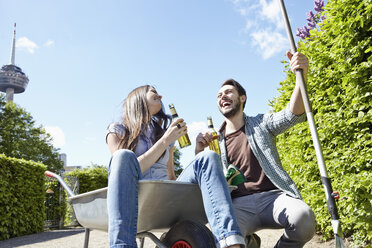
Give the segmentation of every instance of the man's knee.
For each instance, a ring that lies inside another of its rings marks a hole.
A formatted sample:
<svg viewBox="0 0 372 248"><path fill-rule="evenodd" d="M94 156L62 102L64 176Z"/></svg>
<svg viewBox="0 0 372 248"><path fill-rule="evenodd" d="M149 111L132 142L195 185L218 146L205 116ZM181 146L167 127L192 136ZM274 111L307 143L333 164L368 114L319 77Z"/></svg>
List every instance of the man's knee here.
<svg viewBox="0 0 372 248"><path fill-rule="evenodd" d="M193 165L199 167L200 168L195 168L196 170L201 168L203 171L210 170L221 170L221 174L222 172L222 166L220 163L220 158L219 156L216 152L208 150L200 153L196 156L196 158L197 162Z"/></svg>
<svg viewBox="0 0 372 248"><path fill-rule="evenodd" d="M219 155L215 152L210 150L206 150L201 152L197 155L197 158L205 160L214 160L219 159Z"/></svg>
<svg viewBox="0 0 372 248"><path fill-rule="evenodd" d="M314 213L308 205L304 204L306 206L304 206L297 211L293 219L293 223L291 223L295 226L296 234L296 239L300 241L306 242L310 240L314 235L316 230L316 222Z"/></svg>

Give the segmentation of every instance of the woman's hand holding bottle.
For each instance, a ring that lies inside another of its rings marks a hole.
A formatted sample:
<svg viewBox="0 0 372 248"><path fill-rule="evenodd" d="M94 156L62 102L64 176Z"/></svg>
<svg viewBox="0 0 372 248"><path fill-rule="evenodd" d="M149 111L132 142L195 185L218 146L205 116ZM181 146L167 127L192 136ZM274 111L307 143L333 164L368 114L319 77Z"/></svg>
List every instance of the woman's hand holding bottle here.
<svg viewBox="0 0 372 248"><path fill-rule="evenodd" d="M186 133L187 133L187 126L183 119L181 118L177 118L172 120L172 122L165 133L164 132L163 138L164 138L167 145L169 145L174 142L176 141Z"/></svg>

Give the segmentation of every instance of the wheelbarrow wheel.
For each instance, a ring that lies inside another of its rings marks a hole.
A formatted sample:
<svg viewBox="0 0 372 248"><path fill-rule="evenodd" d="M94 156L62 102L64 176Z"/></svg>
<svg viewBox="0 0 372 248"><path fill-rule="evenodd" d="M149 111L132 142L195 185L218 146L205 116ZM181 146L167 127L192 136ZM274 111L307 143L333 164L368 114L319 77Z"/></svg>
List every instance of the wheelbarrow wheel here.
<svg viewBox="0 0 372 248"><path fill-rule="evenodd" d="M167 247L174 248L216 248L215 244L214 237L210 230L206 226L201 224L197 222L186 220L187 221L182 221L175 224L165 235L162 241Z"/></svg>

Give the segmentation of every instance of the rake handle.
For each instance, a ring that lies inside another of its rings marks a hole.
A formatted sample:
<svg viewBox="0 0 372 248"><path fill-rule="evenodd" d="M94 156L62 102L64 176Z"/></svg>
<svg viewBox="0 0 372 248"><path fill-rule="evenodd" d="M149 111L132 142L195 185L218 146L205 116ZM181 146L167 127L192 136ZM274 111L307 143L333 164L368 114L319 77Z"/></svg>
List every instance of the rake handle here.
<svg viewBox="0 0 372 248"><path fill-rule="evenodd" d="M296 69L296 83L299 83L301 94L303 101L311 133L318 163L319 171L320 169L321 180L325 191L327 202L328 209L331 215L332 219L336 220L338 219L338 215L334 197L332 195L332 187L329 179L327 173L325 165L321 146L319 140L310 102L308 96L302 69ZM283 15L283 19L285 23L286 32L290 45L292 54L293 52L294 54L297 50L294 39L292 33L290 24L286 9L283 0L279 0L281 10Z"/></svg>

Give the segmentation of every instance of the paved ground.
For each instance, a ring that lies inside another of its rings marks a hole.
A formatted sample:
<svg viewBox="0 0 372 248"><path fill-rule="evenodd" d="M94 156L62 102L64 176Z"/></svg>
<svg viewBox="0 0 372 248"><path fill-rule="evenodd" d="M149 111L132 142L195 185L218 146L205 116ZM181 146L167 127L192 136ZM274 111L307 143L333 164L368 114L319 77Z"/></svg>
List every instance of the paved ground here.
<svg viewBox="0 0 372 248"><path fill-rule="evenodd" d="M54 248L82 248L84 243L84 229L80 228L76 228L74 229L56 230L35 234L19 237L4 241L0 241L0 247L3 248ZM256 233L261 237L261 248L266 248L273 247L283 232L279 230L263 230ZM95 230L90 232L89 248L107 248L108 246L107 232L97 231ZM321 242L319 236L315 236L309 243L305 245L305 248L323 248L334 247L334 243L333 240L328 242ZM145 244L145 248L154 248L155 246L152 240L146 239ZM155 233L155 235L159 237L162 233Z"/></svg>

